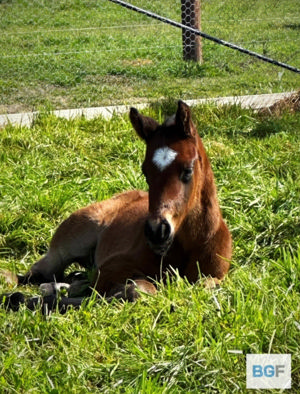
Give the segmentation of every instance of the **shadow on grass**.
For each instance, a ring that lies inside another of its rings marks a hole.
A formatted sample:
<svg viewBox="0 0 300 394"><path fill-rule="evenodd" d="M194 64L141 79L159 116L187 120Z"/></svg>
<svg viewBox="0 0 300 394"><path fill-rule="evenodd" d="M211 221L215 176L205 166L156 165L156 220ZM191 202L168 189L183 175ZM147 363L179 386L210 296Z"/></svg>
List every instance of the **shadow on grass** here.
<svg viewBox="0 0 300 394"><path fill-rule="evenodd" d="M284 24L283 27L286 28L294 30L300 30L300 23L291 23L289 24Z"/></svg>
<svg viewBox="0 0 300 394"><path fill-rule="evenodd" d="M243 135L245 135L251 138L256 138L263 139L268 137L271 135L279 133L283 131L284 129L284 121L280 118L270 117L272 118L259 120L256 126L248 133L243 133Z"/></svg>

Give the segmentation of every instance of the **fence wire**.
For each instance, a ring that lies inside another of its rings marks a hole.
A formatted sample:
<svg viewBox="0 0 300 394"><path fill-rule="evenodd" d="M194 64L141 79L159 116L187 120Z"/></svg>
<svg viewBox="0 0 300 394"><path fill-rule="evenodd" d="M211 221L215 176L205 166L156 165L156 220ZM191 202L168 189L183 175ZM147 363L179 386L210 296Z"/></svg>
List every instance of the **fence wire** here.
<svg viewBox="0 0 300 394"><path fill-rule="evenodd" d="M193 35L202 37L214 42L217 44L236 50L247 55L255 57L258 59L266 62L286 69L293 72L300 73L300 69L284 63L278 61L252 51L251 51L227 41L222 40L216 37L210 35L199 30L199 28L195 28L188 26L184 23L179 23L172 20L168 18L161 17L160 15L148 11L139 7L136 7L131 4L130 3L118 0L108 0L114 3L122 6L128 9L145 15L149 17L160 21L174 27L180 28L188 33L187 43L187 47L189 47L187 52L192 52L191 50L193 45L191 42L191 36ZM182 14L187 21L192 18L193 12L189 13L186 7L182 7Z"/></svg>
<svg viewBox="0 0 300 394"><path fill-rule="evenodd" d="M169 97L188 99L213 96L255 93L268 93L273 91L296 90L299 86L299 79L268 65L261 65L256 61L239 54L233 54L227 49L206 41L202 43L203 59L202 64L182 61L182 39L180 30L119 7L107 0L72 0L43 1L29 0L0 0L0 113L37 109L41 106L49 105L53 108L68 108L130 103ZM297 0L274 0L243 2L235 0L202 0L201 5L201 28L208 34L247 48L268 57L273 57L284 63L300 66L299 36L300 24L300 11ZM181 0L131 0L130 3L181 23Z"/></svg>

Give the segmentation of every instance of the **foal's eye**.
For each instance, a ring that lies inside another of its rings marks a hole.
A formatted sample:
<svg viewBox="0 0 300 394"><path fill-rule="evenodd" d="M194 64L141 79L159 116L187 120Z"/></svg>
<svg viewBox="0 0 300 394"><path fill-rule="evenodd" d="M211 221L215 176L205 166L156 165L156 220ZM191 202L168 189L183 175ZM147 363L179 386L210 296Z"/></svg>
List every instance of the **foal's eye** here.
<svg viewBox="0 0 300 394"><path fill-rule="evenodd" d="M182 182L186 184L190 182L192 178L193 172L193 168L185 168L182 172L180 178Z"/></svg>

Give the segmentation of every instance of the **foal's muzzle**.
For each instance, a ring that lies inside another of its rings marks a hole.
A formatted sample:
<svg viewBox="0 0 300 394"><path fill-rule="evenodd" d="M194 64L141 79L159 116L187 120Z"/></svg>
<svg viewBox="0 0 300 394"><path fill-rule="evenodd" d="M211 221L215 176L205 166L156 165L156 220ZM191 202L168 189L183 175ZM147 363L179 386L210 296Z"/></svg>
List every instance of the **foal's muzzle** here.
<svg viewBox="0 0 300 394"><path fill-rule="evenodd" d="M172 227L166 219L148 219L145 224L145 234L148 244L155 254L164 255L166 254L173 240Z"/></svg>

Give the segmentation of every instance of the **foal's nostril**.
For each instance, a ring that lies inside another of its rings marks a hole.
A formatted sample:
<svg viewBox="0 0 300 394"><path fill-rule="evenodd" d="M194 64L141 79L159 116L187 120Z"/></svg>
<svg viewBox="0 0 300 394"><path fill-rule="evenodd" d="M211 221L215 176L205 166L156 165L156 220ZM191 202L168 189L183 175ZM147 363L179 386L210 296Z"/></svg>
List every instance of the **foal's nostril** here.
<svg viewBox="0 0 300 394"><path fill-rule="evenodd" d="M169 223L165 220L163 221L162 221L159 227L159 235L162 241L163 242L169 239L171 232L171 228Z"/></svg>
<svg viewBox="0 0 300 394"><path fill-rule="evenodd" d="M145 225L145 235L148 240L153 244L155 245L162 244L167 241L170 237L171 233L171 227L167 220L164 219L160 221L147 221Z"/></svg>

